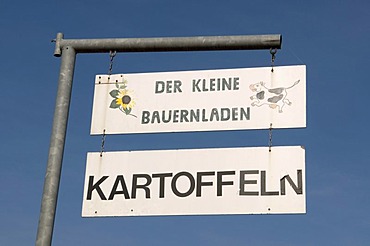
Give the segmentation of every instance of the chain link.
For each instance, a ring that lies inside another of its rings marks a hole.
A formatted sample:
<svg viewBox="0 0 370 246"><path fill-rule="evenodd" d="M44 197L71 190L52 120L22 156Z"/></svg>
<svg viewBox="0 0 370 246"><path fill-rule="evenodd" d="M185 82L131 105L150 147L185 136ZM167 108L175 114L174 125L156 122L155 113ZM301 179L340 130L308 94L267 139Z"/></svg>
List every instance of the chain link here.
<svg viewBox="0 0 370 246"><path fill-rule="evenodd" d="M272 123L270 123L269 134L269 152L271 152L272 142L272 131L273 127L272 129Z"/></svg>
<svg viewBox="0 0 370 246"><path fill-rule="evenodd" d="M112 73L113 64L113 60L116 54L116 51L110 51L110 61L108 73L109 77L107 78L110 78L110 76Z"/></svg>
<svg viewBox="0 0 370 246"><path fill-rule="evenodd" d="M276 47L275 49L271 48L270 47L271 61L271 65L272 69L271 67L271 72L274 72L274 64L276 56L277 51Z"/></svg>
<svg viewBox="0 0 370 246"><path fill-rule="evenodd" d="M102 139L101 148L100 157L102 157L104 151L105 143L106 136L105 132L105 128L103 131Z"/></svg>

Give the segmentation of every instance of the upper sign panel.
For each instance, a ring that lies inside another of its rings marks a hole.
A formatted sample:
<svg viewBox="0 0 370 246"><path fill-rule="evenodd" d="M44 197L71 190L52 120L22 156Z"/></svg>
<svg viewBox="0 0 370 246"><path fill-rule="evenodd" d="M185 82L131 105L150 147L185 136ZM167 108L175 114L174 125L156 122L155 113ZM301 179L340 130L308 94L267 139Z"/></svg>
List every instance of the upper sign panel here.
<svg viewBox="0 0 370 246"><path fill-rule="evenodd" d="M306 69L305 65L295 66L274 67L274 72L271 72L271 67L192 71L131 74L127 74L105 75L97 75L96 77L91 130L91 134L102 134L105 129L105 134L198 131L256 129L268 129L271 123L273 128L293 128L306 126Z"/></svg>

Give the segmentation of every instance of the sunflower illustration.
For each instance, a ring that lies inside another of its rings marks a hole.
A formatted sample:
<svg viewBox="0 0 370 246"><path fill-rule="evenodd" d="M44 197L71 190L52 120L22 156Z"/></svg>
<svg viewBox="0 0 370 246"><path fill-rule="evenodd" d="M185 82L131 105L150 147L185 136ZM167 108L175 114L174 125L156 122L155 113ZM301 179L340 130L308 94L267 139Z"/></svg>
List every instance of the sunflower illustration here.
<svg viewBox="0 0 370 246"><path fill-rule="evenodd" d="M126 80L121 84L116 83L116 89L113 90L109 93L111 97L115 98L111 101L110 108L115 109L121 109L119 110L127 115L128 115L136 117L135 115L131 114L131 112L135 105L135 102L132 97L132 93L131 91L127 89L127 82Z"/></svg>

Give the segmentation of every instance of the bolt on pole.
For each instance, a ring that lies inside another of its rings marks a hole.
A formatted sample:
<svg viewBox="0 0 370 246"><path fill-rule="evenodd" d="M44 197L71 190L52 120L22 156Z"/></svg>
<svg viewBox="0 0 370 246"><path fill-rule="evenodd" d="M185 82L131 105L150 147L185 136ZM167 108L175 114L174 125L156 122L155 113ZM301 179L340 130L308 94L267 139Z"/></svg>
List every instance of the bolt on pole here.
<svg viewBox="0 0 370 246"><path fill-rule="evenodd" d="M248 50L281 49L282 35L278 34L270 35L219 36L189 37L140 38L97 39L64 39L63 34L58 32L55 42L55 47L54 56L61 57L61 63L56 102L50 143L46 174L45 176L41 207L36 242L36 246L47 246L51 245L53 232L58 193L61 173L62 163L68 119L76 54L81 53L109 53L110 51L123 52L154 52L177 51L195 51Z"/></svg>

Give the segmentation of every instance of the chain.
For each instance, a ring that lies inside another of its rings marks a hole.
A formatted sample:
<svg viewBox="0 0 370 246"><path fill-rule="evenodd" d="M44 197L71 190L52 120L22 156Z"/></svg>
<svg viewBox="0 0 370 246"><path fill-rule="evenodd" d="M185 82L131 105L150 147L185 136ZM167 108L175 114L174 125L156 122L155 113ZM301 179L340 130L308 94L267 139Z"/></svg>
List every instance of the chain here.
<svg viewBox="0 0 370 246"><path fill-rule="evenodd" d="M100 157L102 157L104 150L105 141L106 137L105 130L104 128L102 138L101 148Z"/></svg>
<svg viewBox="0 0 370 246"><path fill-rule="evenodd" d="M271 61L271 72L274 72L274 64L276 56L277 51L276 47L275 49L271 48L270 47Z"/></svg>
<svg viewBox="0 0 370 246"><path fill-rule="evenodd" d="M274 64L276 56L277 51L276 47L275 49L271 48L270 47L271 61L271 72L274 72ZM272 144L272 123L270 123L269 134L269 152L271 152Z"/></svg>
<svg viewBox="0 0 370 246"><path fill-rule="evenodd" d="M270 123L269 134L269 152L271 152L272 142L272 131L273 127L272 129L272 123Z"/></svg>
<svg viewBox="0 0 370 246"><path fill-rule="evenodd" d="M108 82L109 82L111 74L112 74L113 62L114 58L116 54L116 51L110 51L109 57L110 55L110 61L108 73ZM103 130L102 139L101 148L100 157L102 157L104 151L105 143L106 138L105 129Z"/></svg>
<svg viewBox="0 0 370 246"><path fill-rule="evenodd" d="M270 47L271 61L271 72L274 72L274 64L276 56L277 51L276 47L275 49L271 48ZM269 134L269 152L271 152L272 144L272 123L270 123Z"/></svg>
<svg viewBox="0 0 370 246"><path fill-rule="evenodd" d="M110 51L110 61L108 73L108 79L110 79L110 75L112 74L113 62L113 60L116 54L116 51Z"/></svg>

